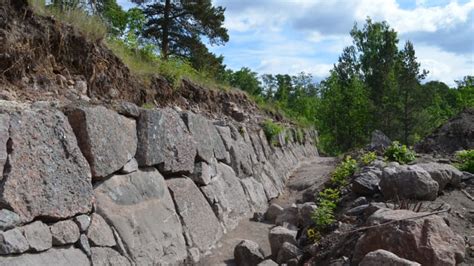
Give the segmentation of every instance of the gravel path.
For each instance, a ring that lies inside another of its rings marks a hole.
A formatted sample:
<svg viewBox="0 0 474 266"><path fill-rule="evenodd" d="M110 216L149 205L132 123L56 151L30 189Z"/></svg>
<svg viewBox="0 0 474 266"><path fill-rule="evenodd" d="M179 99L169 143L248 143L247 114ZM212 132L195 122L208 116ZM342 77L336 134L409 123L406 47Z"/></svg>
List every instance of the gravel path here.
<svg viewBox="0 0 474 266"><path fill-rule="evenodd" d="M233 258L233 251L235 246L243 239L251 240L259 244L266 256L270 256L270 247L268 239L268 232L275 225L271 224L251 221L250 218L254 215L250 215L249 217L242 219L238 226L232 231L227 233L221 240L217 248L213 250L211 255L201 259L200 265L235 265ZM286 191L276 199L271 200L283 207L288 206L301 199L304 189L312 189L320 186L326 182L329 177L329 173L333 170L336 162L335 158L329 157L319 157L315 159L301 164L290 177L287 184Z"/></svg>

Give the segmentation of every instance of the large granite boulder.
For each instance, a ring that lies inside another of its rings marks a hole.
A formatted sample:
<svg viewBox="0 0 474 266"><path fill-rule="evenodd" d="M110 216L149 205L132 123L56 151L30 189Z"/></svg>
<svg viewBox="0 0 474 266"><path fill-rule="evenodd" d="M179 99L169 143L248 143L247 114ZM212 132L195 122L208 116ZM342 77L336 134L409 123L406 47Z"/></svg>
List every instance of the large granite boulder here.
<svg viewBox="0 0 474 266"><path fill-rule="evenodd" d="M383 265L398 266L421 266L419 263L411 261L401 258L394 254L388 251L381 249L374 251L367 253L359 265L360 266L379 266Z"/></svg>
<svg viewBox="0 0 474 266"><path fill-rule="evenodd" d="M72 244L79 240L80 234L80 230L79 228L74 221L70 220L65 220L56 223L50 226L50 230L52 235L53 243L55 245L63 245Z"/></svg>
<svg viewBox="0 0 474 266"><path fill-rule="evenodd" d="M407 199L430 200L436 199L439 187L438 183L432 179L429 173L422 168L415 165L394 165L396 166L384 168L382 177L379 184L381 192L386 199Z"/></svg>
<svg viewBox="0 0 474 266"><path fill-rule="evenodd" d="M94 246L98 246L111 247L117 245L112 230L105 220L98 214L94 213L91 217L91 222L89 227L87 231L87 235L90 241Z"/></svg>
<svg viewBox="0 0 474 266"><path fill-rule="evenodd" d="M161 173L192 173L194 169L194 164L196 153L196 143L179 114L175 110L168 108L158 110L142 110L137 124L138 140L138 148L136 157L140 166L158 166Z"/></svg>
<svg viewBox="0 0 474 266"><path fill-rule="evenodd" d="M113 249L104 247L92 247L91 250L91 257L92 265L95 266L129 266L131 265L127 258L123 256L119 253Z"/></svg>
<svg viewBox="0 0 474 266"><path fill-rule="evenodd" d="M0 260L0 266L44 266L59 265L90 266L90 262L85 253L83 253L80 249L74 248L68 248L66 249L50 249L47 251L39 253L31 253L23 254L20 256L14 256L2 257Z"/></svg>
<svg viewBox="0 0 474 266"><path fill-rule="evenodd" d="M52 236L48 226L40 221L36 221L31 223L20 228L20 229L28 242L31 251L38 252L46 250L52 247Z"/></svg>
<svg viewBox="0 0 474 266"><path fill-rule="evenodd" d="M407 210L379 209L368 218L368 225L375 225L390 222L389 224L378 226L366 231L358 240L355 247L353 259L355 263L360 262L364 256L368 253L379 249L383 249L393 253L400 257L417 262L423 265L455 265L463 261L465 254L465 248L463 238L455 234L446 223L442 217L434 215L417 218L428 213L417 213ZM397 219L399 222L392 222Z"/></svg>
<svg viewBox="0 0 474 266"><path fill-rule="evenodd" d="M113 226L124 245L132 261L138 265L175 264L183 262L187 255L181 222L175 210L174 204L163 176L154 169L146 169L126 175L113 176L100 184L94 189L97 202L97 212L101 214L108 223Z"/></svg>
<svg viewBox="0 0 474 266"><path fill-rule="evenodd" d="M5 209L1 209L0 212L0 231L4 231L15 227L21 224L21 218L15 213L9 210Z"/></svg>
<svg viewBox="0 0 474 266"><path fill-rule="evenodd" d="M167 184L175 203L178 215L180 216L188 246L195 246L203 252L207 251L222 237L223 233L219 220L217 219L206 199L198 188L190 178L175 178L166 181Z"/></svg>
<svg viewBox="0 0 474 266"><path fill-rule="evenodd" d="M422 168L430 174L431 178L435 180L439 185L439 191L443 190L448 184L454 187L458 187L460 185L462 177L463 177L463 173L453 166L448 164L443 164L431 162L432 163L428 163L416 164Z"/></svg>
<svg viewBox="0 0 474 266"><path fill-rule="evenodd" d="M379 192L379 185L380 179L382 175L382 171L376 168L369 168L365 168L359 173L355 176L352 182L351 190L358 195L371 196L378 192Z"/></svg>
<svg viewBox="0 0 474 266"><path fill-rule="evenodd" d="M228 153L225 148L224 144L212 122L200 115L194 114L190 112L183 113L183 119L187 126L190 132L194 137L197 147L197 154L198 158L208 163L211 163L212 158L215 157L220 161L228 161Z"/></svg>
<svg viewBox="0 0 474 266"><path fill-rule="evenodd" d="M231 125L226 126L216 126L217 129L224 143L226 148L229 152L230 156L231 165L238 177L243 177L248 176L253 174L253 161L256 161L256 158L252 158L253 149L251 145L245 141L240 132L244 129L241 129L240 131Z"/></svg>
<svg viewBox="0 0 474 266"><path fill-rule="evenodd" d="M213 180L212 182L205 186L201 187L203 193L211 205L219 220L222 222L226 229L231 230L236 227L238 223L250 210L245 193L238 178L232 168L220 162L217 167L218 174Z"/></svg>
<svg viewBox="0 0 474 266"><path fill-rule="evenodd" d="M19 228L15 228L4 232L0 232L0 254L4 255L13 254L23 253L29 249L29 245L27 240ZM0 264L1 262L3 260L0 260Z"/></svg>
<svg viewBox="0 0 474 266"><path fill-rule="evenodd" d="M60 219L67 218L79 213L89 212L92 206L92 190L90 169L77 144L75 135L66 118L61 112L50 110L24 110L10 115L9 144L9 171L4 172L0 201L20 216L23 222L28 222L37 217L52 219Z"/></svg>
<svg viewBox="0 0 474 266"><path fill-rule="evenodd" d="M69 108L66 113L76 136L78 141L79 147L89 163L93 177L98 178L105 177L119 170L130 160L136 155L137 144L136 122L102 106L88 107L75 107Z"/></svg>
<svg viewBox="0 0 474 266"><path fill-rule="evenodd" d="M391 145L391 141L382 131L378 130L374 130L371 135L371 141L369 145L368 144L368 149L371 150L381 152L383 152L385 149L386 148Z"/></svg>
<svg viewBox="0 0 474 266"><path fill-rule="evenodd" d="M242 240L234 249L234 258L237 266L253 266L258 264L263 261L265 257L263 251L257 243L249 240Z"/></svg>
<svg viewBox="0 0 474 266"><path fill-rule="evenodd" d="M268 206L268 200L266 196L264 188L262 184L258 182L252 177L248 177L248 178L241 179L241 183L244 190L247 196L248 201L250 205L254 212L265 212Z"/></svg>
<svg viewBox="0 0 474 266"><path fill-rule="evenodd" d="M436 153L449 155L457 151L462 150L474 149L474 108L467 108L441 126L436 129L421 141L415 145L415 149L417 152L428 153Z"/></svg>
<svg viewBox="0 0 474 266"><path fill-rule="evenodd" d="M291 230L281 226L277 226L273 228L272 228L270 232L269 233L269 239L271 250L272 255L276 258L277 257L280 250L280 249L285 242L287 242L291 244L296 244L296 241L297 231Z"/></svg>

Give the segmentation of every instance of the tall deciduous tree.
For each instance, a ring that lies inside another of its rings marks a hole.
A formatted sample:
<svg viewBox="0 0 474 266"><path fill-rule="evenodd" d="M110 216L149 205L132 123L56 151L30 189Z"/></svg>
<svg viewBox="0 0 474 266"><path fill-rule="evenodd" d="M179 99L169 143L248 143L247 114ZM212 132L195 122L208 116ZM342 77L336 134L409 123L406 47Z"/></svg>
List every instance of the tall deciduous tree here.
<svg viewBox="0 0 474 266"><path fill-rule="evenodd" d="M219 45L228 41L229 37L226 30L223 26L225 8L218 6L213 6L211 0L198 0L194 1L180 0L133 0L133 2L141 5L148 19L143 32L144 36L151 39L160 47L163 59L171 55L189 58L193 52L193 48L202 43L201 36L206 37L210 43Z"/></svg>

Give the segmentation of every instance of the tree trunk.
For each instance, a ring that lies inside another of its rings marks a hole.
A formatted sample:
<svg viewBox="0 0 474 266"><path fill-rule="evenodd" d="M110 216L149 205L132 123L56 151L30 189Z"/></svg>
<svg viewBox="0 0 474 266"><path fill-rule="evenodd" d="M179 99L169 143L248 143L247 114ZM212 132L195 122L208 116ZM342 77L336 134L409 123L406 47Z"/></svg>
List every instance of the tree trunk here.
<svg viewBox="0 0 474 266"><path fill-rule="evenodd" d="M163 18L163 22L162 29L163 30L161 43L161 47L162 57L166 60L168 59L169 47L169 34L170 16L171 4L170 0L166 0L165 3Z"/></svg>

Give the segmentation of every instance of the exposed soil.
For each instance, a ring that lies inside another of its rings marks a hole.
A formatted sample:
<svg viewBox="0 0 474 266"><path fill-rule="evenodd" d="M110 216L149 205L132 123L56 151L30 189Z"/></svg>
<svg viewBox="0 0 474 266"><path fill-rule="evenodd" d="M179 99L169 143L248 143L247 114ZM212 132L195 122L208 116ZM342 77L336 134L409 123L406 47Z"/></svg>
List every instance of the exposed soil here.
<svg viewBox="0 0 474 266"><path fill-rule="evenodd" d="M247 239L258 243L263 250L266 257L270 256L270 246L268 238L268 234L270 230L274 225L269 223L252 221L250 216L243 219L235 229L228 233L221 239L220 243L216 249L212 250L212 254L202 259L200 265L235 265L233 253L235 246L242 240ZM328 180L330 172L334 169L336 160L331 157L320 157L301 164L290 177L288 183L286 190L281 196L271 201L285 207L301 200L303 191L301 187L321 186ZM297 186L299 190L293 189L294 184L305 184Z"/></svg>

